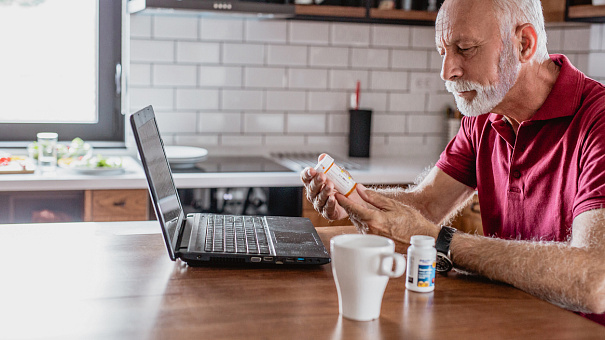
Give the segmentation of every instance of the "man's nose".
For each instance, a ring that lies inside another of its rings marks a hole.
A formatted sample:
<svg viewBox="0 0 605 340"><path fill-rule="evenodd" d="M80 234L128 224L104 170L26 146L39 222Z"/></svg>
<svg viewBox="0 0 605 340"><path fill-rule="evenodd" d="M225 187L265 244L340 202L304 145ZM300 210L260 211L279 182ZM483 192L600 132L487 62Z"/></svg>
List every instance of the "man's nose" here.
<svg viewBox="0 0 605 340"><path fill-rule="evenodd" d="M444 56L443 56L441 73L440 74L441 78L445 81L447 80L454 81L463 75L463 71L458 59L457 56L451 54L446 52Z"/></svg>

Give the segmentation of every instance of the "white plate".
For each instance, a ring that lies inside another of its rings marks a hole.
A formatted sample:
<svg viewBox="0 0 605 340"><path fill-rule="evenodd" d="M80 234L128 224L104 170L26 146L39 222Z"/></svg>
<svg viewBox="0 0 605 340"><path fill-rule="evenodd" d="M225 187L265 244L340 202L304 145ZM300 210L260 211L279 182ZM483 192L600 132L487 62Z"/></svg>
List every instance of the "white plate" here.
<svg viewBox="0 0 605 340"><path fill-rule="evenodd" d="M187 146L164 146L165 150L168 161L173 167L193 167L195 163L201 162L207 158L208 152L206 149L202 148Z"/></svg>
<svg viewBox="0 0 605 340"><path fill-rule="evenodd" d="M79 174L94 175L114 175L123 173L125 170L123 166L121 157L113 157L103 158L97 155L90 159L82 160L73 160L69 158L58 160L58 166L63 169ZM92 165L96 163L102 158L109 164L114 166L108 167L93 167Z"/></svg>
<svg viewBox="0 0 605 340"><path fill-rule="evenodd" d="M100 168L75 167L65 166L61 166L61 168L80 174L91 175L116 175L125 172L125 170L123 167L117 168L108 168L104 167Z"/></svg>

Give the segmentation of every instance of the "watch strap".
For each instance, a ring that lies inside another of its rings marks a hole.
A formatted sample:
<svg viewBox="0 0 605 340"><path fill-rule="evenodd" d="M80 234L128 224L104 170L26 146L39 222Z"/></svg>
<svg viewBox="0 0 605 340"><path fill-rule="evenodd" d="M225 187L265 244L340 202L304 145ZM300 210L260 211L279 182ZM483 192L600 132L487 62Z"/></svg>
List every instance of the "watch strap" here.
<svg viewBox="0 0 605 340"><path fill-rule="evenodd" d="M455 228L447 226L441 226L441 229L438 235L435 246L436 250L450 258L450 244L454 234L457 230Z"/></svg>

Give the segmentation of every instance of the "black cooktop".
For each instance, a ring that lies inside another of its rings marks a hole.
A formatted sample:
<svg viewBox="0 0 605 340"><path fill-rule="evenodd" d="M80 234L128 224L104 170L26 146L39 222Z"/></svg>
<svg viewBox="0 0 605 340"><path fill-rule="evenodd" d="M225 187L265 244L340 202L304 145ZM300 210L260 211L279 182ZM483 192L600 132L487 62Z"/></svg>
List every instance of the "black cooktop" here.
<svg viewBox="0 0 605 340"><path fill-rule="evenodd" d="M197 163L193 166L185 166L180 165L176 166L171 163L171 169L173 173L214 173L237 172L290 172L294 171L270 159L260 156L209 156L204 161Z"/></svg>

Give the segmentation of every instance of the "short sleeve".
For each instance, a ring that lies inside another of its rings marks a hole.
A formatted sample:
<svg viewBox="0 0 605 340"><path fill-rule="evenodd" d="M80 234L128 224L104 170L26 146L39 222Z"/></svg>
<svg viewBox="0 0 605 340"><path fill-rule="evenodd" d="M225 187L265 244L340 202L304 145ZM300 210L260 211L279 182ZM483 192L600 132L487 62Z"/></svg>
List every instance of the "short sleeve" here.
<svg viewBox="0 0 605 340"><path fill-rule="evenodd" d="M450 141L445 150L441 154L436 166L454 179L474 189L477 187L476 166L476 149L472 141L472 132L476 123L476 119L467 117L462 117L461 126L455 137Z"/></svg>
<svg viewBox="0 0 605 340"><path fill-rule="evenodd" d="M574 201L573 214L574 218L583 212L594 209L605 208L605 103L602 110L595 115L596 119L591 125L590 129L586 135L582 146L580 162L580 172L578 180L578 190Z"/></svg>

